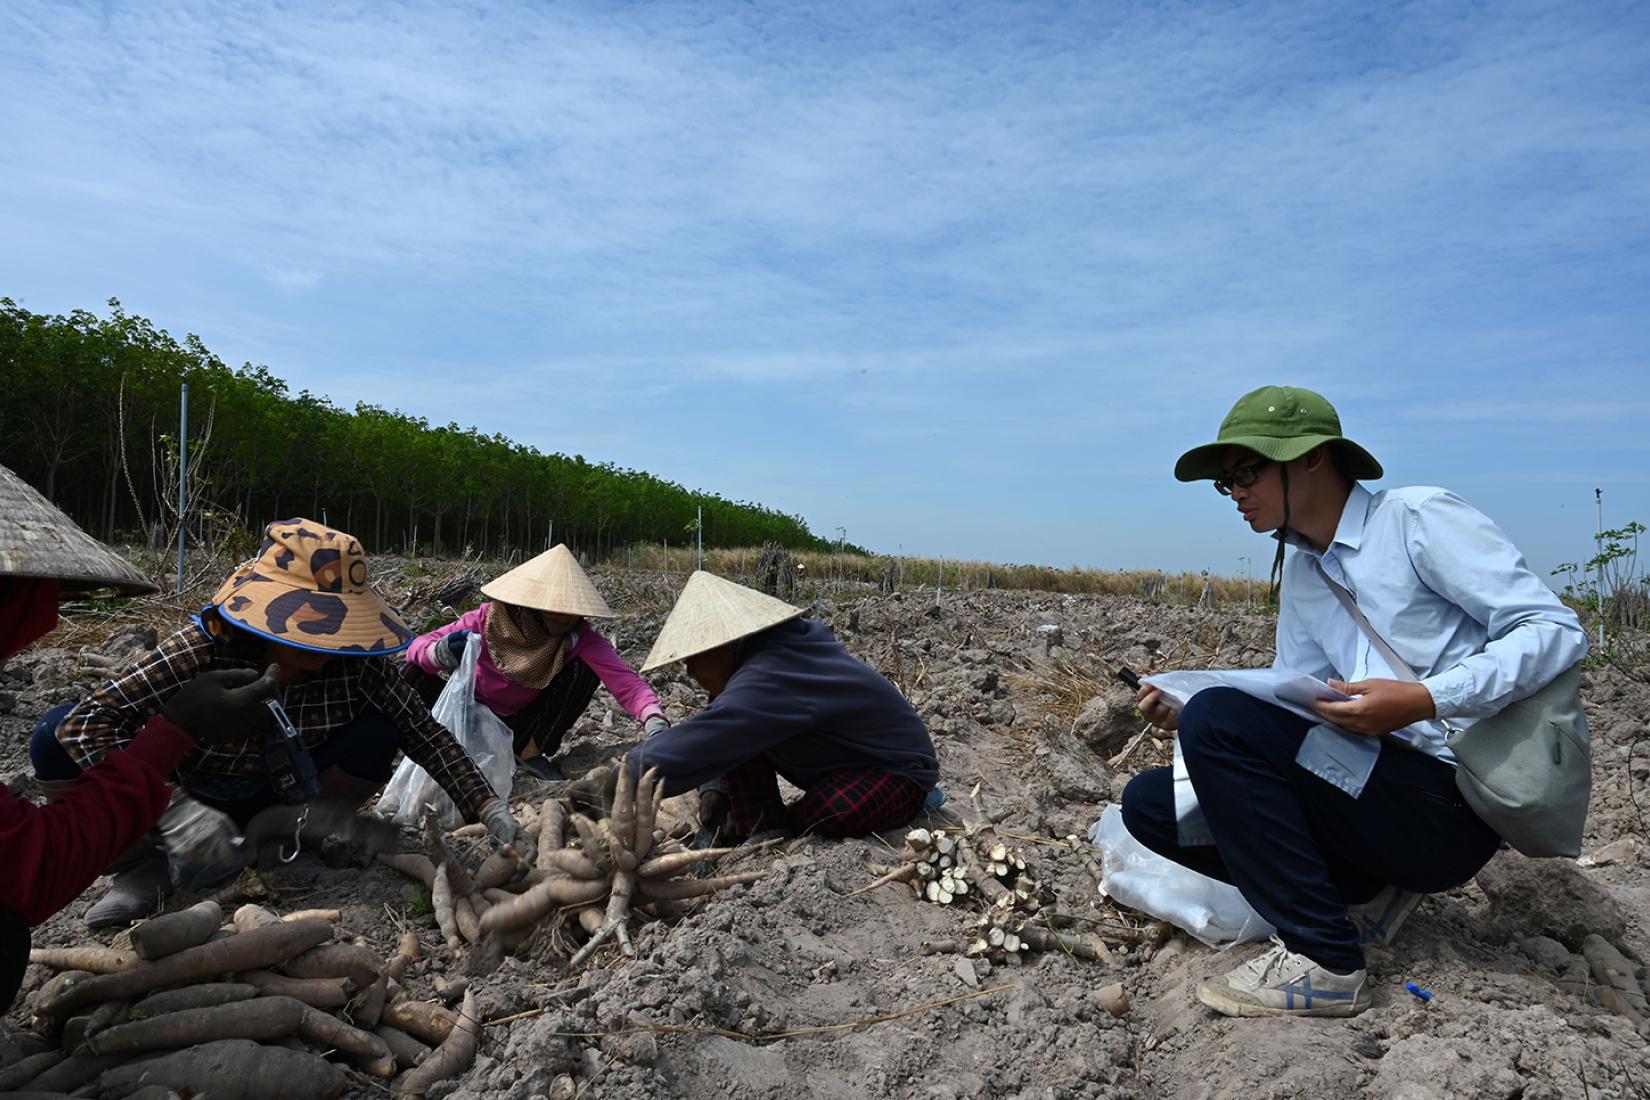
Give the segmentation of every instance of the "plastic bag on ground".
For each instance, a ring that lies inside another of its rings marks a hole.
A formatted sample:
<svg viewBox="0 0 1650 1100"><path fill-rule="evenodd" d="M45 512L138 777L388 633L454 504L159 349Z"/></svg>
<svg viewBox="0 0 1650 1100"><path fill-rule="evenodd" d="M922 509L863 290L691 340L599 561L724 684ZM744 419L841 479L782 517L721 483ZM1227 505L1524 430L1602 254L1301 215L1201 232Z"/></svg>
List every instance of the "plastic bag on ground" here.
<svg viewBox="0 0 1650 1100"><path fill-rule="evenodd" d="M479 633L470 634L459 667L455 670L432 708L432 714L452 734L500 798L508 803L514 775L513 734L507 725L473 695L481 643ZM380 797L376 811L399 824L419 825L426 805L435 806L441 827L452 830L464 823L461 815L449 796L429 774L411 758L404 758Z"/></svg>
<svg viewBox="0 0 1650 1100"><path fill-rule="evenodd" d="M1119 805L1108 805L1088 833L1100 854L1102 866L1101 891L1119 904L1171 923L1209 947L1224 948L1270 936L1276 930L1257 914L1236 888L1177 864L1145 847L1126 830Z"/></svg>

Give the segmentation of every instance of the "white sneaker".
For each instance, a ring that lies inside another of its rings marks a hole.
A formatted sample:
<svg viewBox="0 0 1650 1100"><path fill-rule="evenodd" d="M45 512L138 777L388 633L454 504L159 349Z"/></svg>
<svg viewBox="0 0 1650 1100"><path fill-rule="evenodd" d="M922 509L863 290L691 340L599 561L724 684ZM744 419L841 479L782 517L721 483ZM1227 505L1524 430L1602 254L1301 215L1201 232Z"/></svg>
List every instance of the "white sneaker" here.
<svg viewBox="0 0 1650 1100"><path fill-rule="evenodd" d="M1292 953L1274 936L1274 946L1247 963L1222 976L1203 981L1196 992L1200 1001L1224 1015L1235 1017L1281 1016L1344 1017L1356 1015L1370 1006L1372 998L1366 984L1367 971L1361 968L1348 974L1335 973L1301 954Z"/></svg>
<svg viewBox="0 0 1650 1100"><path fill-rule="evenodd" d="M1390 946L1400 927L1419 904L1424 895L1388 885L1368 902L1348 908L1348 917L1358 929L1360 946Z"/></svg>

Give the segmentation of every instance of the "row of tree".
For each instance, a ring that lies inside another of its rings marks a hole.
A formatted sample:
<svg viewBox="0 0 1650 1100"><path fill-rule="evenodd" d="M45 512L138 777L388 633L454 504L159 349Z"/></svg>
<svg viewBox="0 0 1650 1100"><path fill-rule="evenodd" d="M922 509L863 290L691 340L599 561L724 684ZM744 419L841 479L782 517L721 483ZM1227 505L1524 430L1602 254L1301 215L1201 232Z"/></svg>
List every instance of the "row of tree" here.
<svg viewBox="0 0 1650 1100"><path fill-rule="evenodd" d="M553 525L554 539L596 557L635 541L690 542L701 507L706 546L751 546L773 541L797 549L826 549L833 544L812 534L803 519L751 503L696 492L646 473L539 450L504 438L363 403L349 411L305 390L295 394L264 366L227 367L192 334L181 342L111 300L107 318L77 310L65 316L36 314L0 297L0 461L43 491L87 529L111 541L167 543L181 521L194 533L208 525L253 531L270 519L302 514L350 530L372 549L454 553L469 548L501 556L542 550ZM185 380L189 388L188 501L181 517L177 506L179 393Z"/></svg>

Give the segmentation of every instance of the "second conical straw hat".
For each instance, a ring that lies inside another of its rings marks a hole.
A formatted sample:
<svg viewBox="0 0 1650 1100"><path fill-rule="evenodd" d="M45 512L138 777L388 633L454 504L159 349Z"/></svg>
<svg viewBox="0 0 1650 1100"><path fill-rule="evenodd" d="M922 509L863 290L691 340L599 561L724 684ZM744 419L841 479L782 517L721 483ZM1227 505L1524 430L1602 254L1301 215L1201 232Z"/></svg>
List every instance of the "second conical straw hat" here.
<svg viewBox="0 0 1650 1100"><path fill-rule="evenodd" d="M696 571L692 575L663 626L641 671L647 671L706 651L750 635L805 613L783 601L703 571Z"/></svg>
<svg viewBox="0 0 1650 1100"><path fill-rule="evenodd" d="M71 518L11 470L0 465L0 576L59 580L65 592L80 592L109 586L128 594L152 593L158 590L137 568L110 551L78 527Z"/></svg>
<svg viewBox="0 0 1650 1100"><path fill-rule="evenodd" d="M558 545L503 574L482 587L482 593L491 599L532 609L595 618L611 618L613 613L580 566L571 551L563 543Z"/></svg>

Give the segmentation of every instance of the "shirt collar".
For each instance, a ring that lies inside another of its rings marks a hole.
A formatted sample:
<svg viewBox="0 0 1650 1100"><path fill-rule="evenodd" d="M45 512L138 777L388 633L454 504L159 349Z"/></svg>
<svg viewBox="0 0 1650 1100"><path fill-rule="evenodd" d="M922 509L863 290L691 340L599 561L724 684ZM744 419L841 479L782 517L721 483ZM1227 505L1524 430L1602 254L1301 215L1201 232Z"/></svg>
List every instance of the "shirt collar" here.
<svg viewBox="0 0 1650 1100"><path fill-rule="evenodd" d="M1330 545L1340 544L1354 551L1359 548L1373 498L1373 494L1358 482L1354 482ZM1286 533L1286 542L1295 549L1304 550L1316 556L1321 556L1314 546L1297 532L1291 530Z"/></svg>

